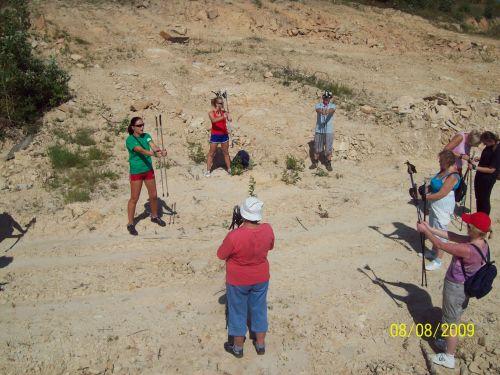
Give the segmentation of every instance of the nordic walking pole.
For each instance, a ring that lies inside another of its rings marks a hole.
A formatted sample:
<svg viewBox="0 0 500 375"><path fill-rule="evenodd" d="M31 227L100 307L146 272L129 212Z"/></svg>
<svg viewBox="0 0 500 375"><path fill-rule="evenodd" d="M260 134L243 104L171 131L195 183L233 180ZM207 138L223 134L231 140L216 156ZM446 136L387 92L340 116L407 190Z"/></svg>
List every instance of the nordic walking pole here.
<svg viewBox="0 0 500 375"><path fill-rule="evenodd" d="M408 161L405 163L407 166L407 171L410 176L411 183L414 193L412 197L415 206L417 210L418 222L422 222L422 216L418 205L417 194L417 187L414 181L413 176L414 173L417 173L415 166ZM425 263L425 238L423 233L420 233L421 246L422 256L422 273L421 286L427 286L427 281Z"/></svg>
<svg viewBox="0 0 500 375"><path fill-rule="evenodd" d="M462 214L465 210L467 205L467 192L462 199L460 203L460 205L463 209ZM463 181L461 181L465 184L469 183L468 179L470 170L468 168L465 174L462 178L463 178ZM460 227L460 231L462 231L463 225L463 221L461 221ZM473 189L472 188L469 184L469 189Z"/></svg>
<svg viewBox="0 0 500 375"><path fill-rule="evenodd" d="M234 146L234 143L232 131L232 122L233 121L229 122L228 130L230 138L231 138L231 148L235 147ZM229 109L228 98L227 90L226 90L222 93L222 97L225 99L226 103L226 109L228 113L230 113Z"/></svg>
<svg viewBox="0 0 500 375"><path fill-rule="evenodd" d="M162 158L160 158L160 173L161 177L162 193L163 197L164 195L164 190L163 175L163 171L162 167L163 161L162 163ZM157 139L159 143L160 138L159 131L158 117L156 116L155 115L156 130L157 134Z"/></svg>
<svg viewBox="0 0 500 375"><path fill-rule="evenodd" d="M165 170L164 172L165 176L165 184L167 193L167 197L169 196L168 187L168 180L166 172L166 168L165 161L165 156L163 156L161 160L162 160L162 168L164 168ZM163 129L162 124L162 116L160 113L159 118L160 134L161 136L162 150L165 150L164 145ZM165 196L163 192L163 197Z"/></svg>

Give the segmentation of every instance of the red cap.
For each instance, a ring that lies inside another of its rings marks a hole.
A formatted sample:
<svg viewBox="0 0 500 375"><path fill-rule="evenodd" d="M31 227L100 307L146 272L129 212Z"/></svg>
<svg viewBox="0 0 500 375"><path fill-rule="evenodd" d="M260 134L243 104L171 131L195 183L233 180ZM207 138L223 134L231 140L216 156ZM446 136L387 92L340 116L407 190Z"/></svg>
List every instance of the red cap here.
<svg viewBox="0 0 500 375"><path fill-rule="evenodd" d="M461 217L464 222L468 224L470 224L474 226L481 231L486 233L490 230L491 222L491 220L487 214L482 212L475 212L477 213L469 214L463 214Z"/></svg>

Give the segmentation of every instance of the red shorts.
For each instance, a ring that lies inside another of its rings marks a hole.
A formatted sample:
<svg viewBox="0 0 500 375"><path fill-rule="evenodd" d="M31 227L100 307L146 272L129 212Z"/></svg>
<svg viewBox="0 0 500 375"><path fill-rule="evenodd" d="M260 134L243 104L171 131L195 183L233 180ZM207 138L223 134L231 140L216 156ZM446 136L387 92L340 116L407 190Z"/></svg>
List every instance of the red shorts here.
<svg viewBox="0 0 500 375"><path fill-rule="evenodd" d="M154 170L151 170L149 171L137 174L130 174L130 181L149 180L151 180L155 178Z"/></svg>

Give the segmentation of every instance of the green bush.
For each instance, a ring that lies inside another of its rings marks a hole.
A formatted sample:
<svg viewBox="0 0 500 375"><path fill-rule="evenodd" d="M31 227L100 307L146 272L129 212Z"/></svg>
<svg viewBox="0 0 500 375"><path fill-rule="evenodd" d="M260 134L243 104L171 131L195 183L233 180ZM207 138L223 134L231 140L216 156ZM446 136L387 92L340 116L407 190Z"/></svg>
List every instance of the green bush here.
<svg viewBox="0 0 500 375"><path fill-rule="evenodd" d="M308 74L287 66L273 71L274 76L282 79L281 83L286 86L290 86L291 82L296 82L300 84L315 87L323 91L326 90L331 91L334 95L342 97L351 97L353 94L353 90L344 84L332 81L318 77L316 74Z"/></svg>
<svg viewBox="0 0 500 375"><path fill-rule="evenodd" d="M90 136L93 132L93 130L89 128L80 128L82 129L78 129L72 142L82 146L89 146L94 145L96 144L95 140Z"/></svg>
<svg viewBox="0 0 500 375"><path fill-rule="evenodd" d="M109 158L109 154L95 146L92 147L87 150L87 158L88 160L97 161L101 161L105 160Z"/></svg>
<svg viewBox="0 0 500 375"><path fill-rule="evenodd" d="M70 190L65 194L64 199L65 203L83 202L87 202L90 201L90 192L86 190L81 190L77 189L75 190Z"/></svg>
<svg viewBox="0 0 500 375"><path fill-rule="evenodd" d="M76 167L81 168L88 166L89 162L87 158L79 152L77 153L71 151L64 146L57 145L49 147L48 151L48 155L51 161L52 166L55 170L59 170Z"/></svg>
<svg viewBox="0 0 500 375"><path fill-rule="evenodd" d="M287 170L298 171L303 171L304 169L304 161L295 157L292 155L288 155L286 156L285 165Z"/></svg>
<svg viewBox="0 0 500 375"><path fill-rule="evenodd" d="M0 118L8 119L10 123L26 132L33 132L37 129L30 125L46 111L70 98L68 85L69 75L59 67L53 59L46 62L33 55L28 33L29 23L29 17L26 0L5 0L0 7Z"/></svg>
<svg viewBox="0 0 500 375"><path fill-rule="evenodd" d="M189 156L196 164L200 164L206 161L206 156L200 143L198 142L192 142L188 141L188 146Z"/></svg>

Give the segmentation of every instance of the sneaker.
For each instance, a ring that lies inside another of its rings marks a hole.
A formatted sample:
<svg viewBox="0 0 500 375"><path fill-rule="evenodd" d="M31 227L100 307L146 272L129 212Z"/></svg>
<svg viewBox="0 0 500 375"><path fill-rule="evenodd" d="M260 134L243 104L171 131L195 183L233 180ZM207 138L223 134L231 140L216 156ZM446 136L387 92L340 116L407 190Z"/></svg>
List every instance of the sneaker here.
<svg viewBox="0 0 500 375"><path fill-rule="evenodd" d="M433 250L431 250L425 249L425 255L426 259L432 260L436 259L437 255L435 251ZM420 253L417 253L418 257L422 257L422 252L418 252Z"/></svg>
<svg viewBox="0 0 500 375"><path fill-rule="evenodd" d="M315 161L314 161L309 168L310 169L312 170L317 168L318 167L318 163Z"/></svg>
<svg viewBox="0 0 500 375"><path fill-rule="evenodd" d="M434 364L437 364L447 368L454 369L455 367L455 357L446 353L437 353L439 354L432 355L430 358Z"/></svg>
<svg viewBox="0 0 500 375"><path fill-rule="evenodd" d="M434 345L440 350L443 352L446 352L447 348L447 344L445 339L439 338L434 341Z"/></svg>
<svg viewBox="0 0 500 375"><path fill-rule="evenodd" d="M243 349L239 350L236 350L234 345L233 345L228 342L224 343L224 349L229 353L233 355L237 358L242 358L243 356Z"/></svg>
<svg viewBox="0 0 500 375"><path fill-rule="evenodd" d="M151 217L151 222L155 223L162 227L165 227L166 225L165 220L164 222L161 218L157 217L154 217L156 218Z"/></svg>
<svg viewBox="0 0 500 375"><path fill-rule="evenodd" d="M210 177L211 176L211 172L210 171L206 171L204 174L205 177Z"/></svg>
<svg viewBox="0 0 500 375"><path fill-rule="evenodd" d="M138 234L137 230L135 228L134 224L129 224L128 226L127 224L127 229L130 234L134 236L137 236Z"/></svg>
<svg viewBox="0 0 500 375"><path fill-rule="evenodd" d="M255 348L257 354L260 355L264 355L265 353L265 345L263 346L259 346L255 340L253 340L253 344Z"/></svg>
<svg viewBox="0 0 500 375"><path fill-rule="evenodd" d="M330 161L329 160L326 164L326 169L331 172L333 170L332 167L332 166Z"/></svg>
<svg viewBox="0 0 500 375"><path fill-rule="evenodd" d="M232 172L230 167L228 170L227 168L227 171L228 175L232 175Z"/></svg>
<svg viewBox="0 0 500 375"><path fill-rule="evenodd" d="M428 271L432 271L440 269L442 264L441 260L440 260L437 258L425 266L426 270Z"/></svg>

